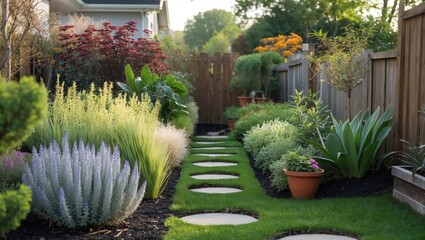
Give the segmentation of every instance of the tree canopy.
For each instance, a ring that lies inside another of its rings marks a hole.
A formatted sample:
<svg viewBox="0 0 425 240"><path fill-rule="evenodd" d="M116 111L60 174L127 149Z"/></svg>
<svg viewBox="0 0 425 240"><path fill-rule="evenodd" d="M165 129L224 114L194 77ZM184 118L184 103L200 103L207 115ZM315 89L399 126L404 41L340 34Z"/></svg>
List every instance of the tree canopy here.
<svg viewBox="0 0 425 240"><path fill-rule="evenodd" d="M202 50L203 46L214 36L220 33L227 38L230 42L236 39L241 31L239 27L236 23L236 19L232 13L224 10L214 9L201 13L197 14L193 19L188 21L185 26L185 34L184 38L185 42L189 47L193 49Z"/></svg>

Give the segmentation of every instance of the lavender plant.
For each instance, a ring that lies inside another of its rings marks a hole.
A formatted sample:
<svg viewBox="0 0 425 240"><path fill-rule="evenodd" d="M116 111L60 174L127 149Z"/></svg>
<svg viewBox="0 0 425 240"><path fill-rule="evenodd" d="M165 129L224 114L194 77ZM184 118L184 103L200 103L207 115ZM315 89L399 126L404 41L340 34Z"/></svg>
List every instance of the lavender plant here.
<svg viewBox="0 0 425 240"><path fill-rule="evenodd" d="M31 165L26 164L24 173L22 177L24 183L30 186L33 194L32 210L41 217L51 220L58 225L73 228L91 225L115 224L122 221L136 210L145 195L146 182L138 188L139 174L137 161L132 171L128 162L121 168L120 159L120 154L117 147L114 148L112 155L109 147L102 142L97 153L94 146L84 145L84 141L74 142L71 153L68 142L68 132L62 139L62 152L56 140L47 147L41 146L38 153L33 147L33 157Z"/></svg>

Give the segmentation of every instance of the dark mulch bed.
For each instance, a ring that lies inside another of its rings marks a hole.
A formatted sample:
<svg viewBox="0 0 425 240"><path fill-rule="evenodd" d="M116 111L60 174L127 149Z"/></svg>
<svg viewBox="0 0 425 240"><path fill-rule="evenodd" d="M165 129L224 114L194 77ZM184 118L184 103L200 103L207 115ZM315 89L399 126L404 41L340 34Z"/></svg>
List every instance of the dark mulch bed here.
<svg viewBox="0 0 425 240"><path fill-rule="evenodd" d="M318 198L354 197L362 197L379 195L390 192L393 187L393 178L389 172L370 172L360 179L355 178L347 179L330 180L325 183L320 185L318 192L316 196ZM286 190L282 192L277 191L277 189L271 186L271 177L269 172L264 174L253 166L253 160L251 157L251 165L255 172L255 176L260 183L266 194L272 197L279 198L291 198L291 194L289 190Z"/></svg>
<svg viewBox="0 0 425 240"><path fill-rule="evenodd" d="M165 225L164 220L173 214L170 209L175 189L180 173L180 169L175 169L172 173L166 188L160 199L154 200L143 200L138 210L121 224L117 226L106 226L72 230L50 226L50 223L31 214L21 223L21 227L7 235L7 239L161 239L168 229ZM389 173L371 173L360 179L344 179L336 181L331 181L321 185L317 197L319 198L342 197L353 197L377 195L392 191L393 179ZM290 191L279 192L271 186L270 174L265 174L253 167L257 179L260 183L266 193L270 196L278 198L291 198ZM219 134L226 134L226 125L221 125L199 124L196 130L196 135L205 135L209 132L216 132L223 131ZM294 233L285 233L285 235L291 235Z"/></svg>
<svg viewBox="0 0 425 240"><path fill-rule="evenodd" d="M168 229L164 224L165 219L172 215L170 208L178 179L180 173L180 169L175 169L172 173L166 188L160 199L154 200L143 200L140 206L135 213L134 213L121 224L117 226L96 227L76 230L63 229L49 226L49 222L40 219L35 216L30 214L27 219L22 222L20 228L10 233L7 237L9 239L114 239L161 239Z"/></svg>

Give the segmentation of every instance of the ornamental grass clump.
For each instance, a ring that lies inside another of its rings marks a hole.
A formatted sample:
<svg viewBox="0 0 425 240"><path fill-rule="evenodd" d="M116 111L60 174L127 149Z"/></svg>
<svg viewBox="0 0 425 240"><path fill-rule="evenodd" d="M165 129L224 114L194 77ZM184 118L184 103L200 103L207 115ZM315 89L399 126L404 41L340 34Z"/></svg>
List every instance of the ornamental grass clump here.
<svg viewBox="0 0 425 240"><path fill-rule="evenodd" d="M52 142L48 148L41 145L38 153L33 147L33 156L31 165L26 164L24 173L22 177L24 183L31 187L33 194L32 211L44 218L52 221L57 225L71 228L82 227L92 225L115 224L121 222L137 209L145 194L146 182L139 187L139 175L137 162L132 171L130 165L126 160L122 166L118 147L115 147L111 156L111 148L102 142L97 152L94 146L85 145L83 141L74 142L71 152L68 143L67 133L62 140L62 152L57 142Z"/></svg>
<svg viewBox="0 0 425 240"><path fill-rule="evenodd" d="M178 129L174 126L170 124L165 125L161 124L155 131L155 138L159 141L161 145L167 148L169 156L168 160L171 167L176 167L180 166L183 160L186 156L188 151L188 136L186 132L182 129Z"/></svg>
<svg viewBox="0 0 425 240"><path fill-rule="evenodd" d="M170 165L168 161L169 155L168 150L161 145L160 141L155 136L155 131L158 126L158 115L159 107L157 103L152 110L149 104L143 104L142 108L138 109L138 114L132 114L132 109L110 108L112 112L119 112L118 116L123 116L115 119L115 125L113 133L113 140L118 146L124 157L130 161L132 165L138 162L138 167L142 177L147 182L146 197L155 199L159 197L166 185L171 169ZM139 101L134 97L129 100L132 106L134 101ZM147 97L142 99L146 103L150 101ZM126 101L126 99L120 99L120 101Z"/></svg>

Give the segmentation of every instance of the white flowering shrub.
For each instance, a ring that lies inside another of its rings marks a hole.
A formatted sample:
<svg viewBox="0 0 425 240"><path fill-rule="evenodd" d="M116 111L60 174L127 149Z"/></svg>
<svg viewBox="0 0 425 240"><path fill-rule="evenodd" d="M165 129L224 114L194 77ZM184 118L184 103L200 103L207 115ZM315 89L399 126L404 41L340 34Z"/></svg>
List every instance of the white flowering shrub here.
<svg viewBox="0 0 425 240"><path fill-rule="evenodd" d="M68 143L68 134L66 133L62 141L62 152L57 142L51 143L48 148L41 146L38 153L33 147L33 156L31 164L26 164L22 178L24 183L30 186L33 194L32 211L44 218L51 220L58 225L73 228L94 225L115 224L122 221L137 209L144 196L146 183L139 187L139 174L137 161L132 171L127 160L121 168L120 154L116 146L111 156L111 148L102 143L97 153L94 146L84 145L82 140L78 143L74 142L71 153Z"/></svg>

